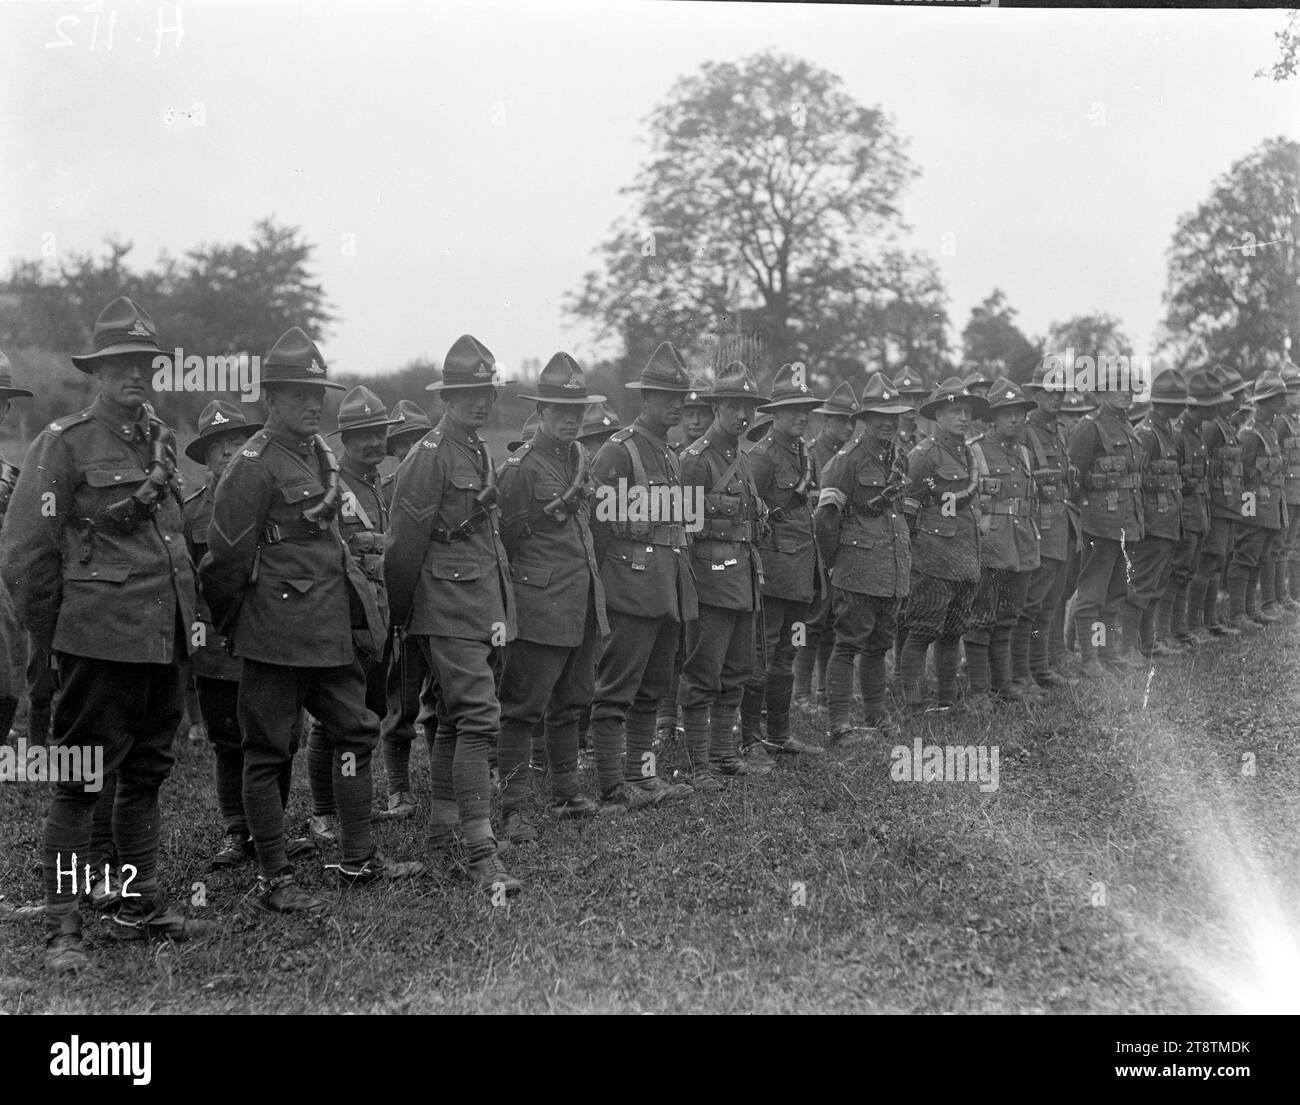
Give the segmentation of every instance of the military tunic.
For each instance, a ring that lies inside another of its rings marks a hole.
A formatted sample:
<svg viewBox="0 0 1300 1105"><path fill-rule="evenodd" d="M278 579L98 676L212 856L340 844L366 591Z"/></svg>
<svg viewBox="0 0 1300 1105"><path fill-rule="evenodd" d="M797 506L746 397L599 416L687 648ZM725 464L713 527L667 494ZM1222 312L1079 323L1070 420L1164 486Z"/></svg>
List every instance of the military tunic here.
<svg viewBox="0 0 1300 1105"><path fill-rule="evenodd" d="M911 548L907 524L897 507L898 471L892 448L873 456L859 438L843 447L822 472L822 487L816 519L818 544L828 564L834 604L834 645L827 668L828 703L832 731L851 724L854 667L861 654L864 705L868 722L876 720L883 711L885 684L885 653L892 647L900 605L910 588Z"/></svg>
<svg viewBox="0 0 1300 1105"><path fill-rule="evenodd" d="M477 501L492 477L491 458L476 431L461 429L446 415L406 456L397 469L384 567L393 624L416 636L431 677L422 690L421 713L426 718L442 713L433 748L433 800L446 808L454 804L464 825L473 825L474 848L496 850L488 819L491 788L488 758L499 737L500 715L497 681L506 645L516 636L516 612L508 558L500 537L498 505Z"/></svg>
<svg viewBox="0 0 1300 1105"><path fill-rule="evenodd" d="M100 397L85 411L51 422L32 443L13 492L3 532L3 575L22 621L37 646L58 652L124 663L167 664L188 655L188 640L196 610L194 574L185 546L180 503L174 493L162 495L152 515L124 534L104 519L102 511L130 496L144 482L151 460L148 421L126 422L121 411Z"/></svg>
<svg viewBox="0 0 1300 1105"><path fill-rule="evenodd" d="M500 480L501 534L510 562L517 603L518 638L507 649L501 685L502 724L497 766L503 783L503 807L521 809L527 797L527 767L533 729L545 717L545 739L555 801L576 797L580 717L594 696L595 666L600 643L609 633L604 594L590 530L590 476L568 505L561 499L589 469L589 458L580 442L564 443L539 428L533 439L516 450L505 463Z"/></svg>
<svg viewBox="0 0 1300 1105"><path fill-rule="evenodd" d="M686 524L701 525L703 518L687 518L681 508L695 509L696 501L685 502L679 457L638 418L632 425L613 434L596 455L592 471L597 490L592 523L593 540L605 593L611 632L598 662L592 724L601 791L607 794L623 781L639 782L656 776L645 758L653 745L655 712L671 682L682 624L697 619L699 608ZM646 512L637 508L634 496L649 495ZM679 508L648 516L649 505Z"/></svg>
<svg viewBox="0 0 1300 1105"><path fill-rule="evenodd" d="M144 484L154 459L154 441L163 446L168 431L146 411L129 411L99 395L87 410L51 422L34 440L15 485L0 537L0 573L36 649L57 654L59 692L55 701L51 745L102 751L102 779L58 782L47 819L43 855L47 927L79 931L76 899L65 873L72 853L88 855L93 814L117 773L114 819L117 861L136 868L135 890L156 903L163 900L157 889L158 793L173 764L171 749L182 714L183 692L180 661L187 655L196 606L193 570L185 545L177 477L173 473L153 506L125 522L116 508Z"/></svg>
<svg viewBox="0 0 1300 1105"><path fill-rule="evenodd" d="M1143 538L1142 467L1144 452L1125 415L1104 407L1083 417L1072 432L1069 441L1069 458L1080 474L1081 558L1075 614L1078 642L1085 661L1093 657L1093 641L1118 639L1118 621L1104 635L1094 634L1095 624L1105 617L1118 617L1117 603L1127 594L1125 551Z"/></svg>
<svg viewBox="0 0 1300 1105"><path fill-rule="evenodd" d="M1240 434L1242 473L1242 508L1240 521L1235 525L1233 550L1228 571L1228 585L1231 615L1258 613L1262 596L1256 595L1256 586L1266 569L1270 574L1264 581L1262 600L1265 605L1276 601L1271 568L1275 547L1286 518L1284 499L1285 463L1274 426L1253 417L1242 428Z"/></svg>
<svg viewBox="0 0 1300 1105"><path fill-rule="evenodd" d="M372 590L346 547L336 517L322 525L303 516L327 494L314 438L267 427L250 436L218 482L208 534L208 552L200 566L201 584L218 632L229 635L233 652L245 660L238 698L238 718L244 741L244 808L264 876L275 877L289 868L284 849L282 784L292 762L301 708L306 708L328 736L329 754L336 763L349 754L351 771L334 779L345 861L360 862L370 854L371 753L378 736L379 718L366 705L366 660L381 654L386 632Z"/></svg>
<svg viewBox="0 0 1300 1105"><path fill-rule="evenodd" d="M1152 412L1139 426L1136 432L1144 451L1142 486L1143 502L1144 536L1130 551L1127 602L1139 611L1148 612L1167 590L1178 544L1182 536L1182 493L1184 457L1181 450L1180 435L1171 424ZM1145 617L1141 637L1144 650L1148 650L1154 639L1153 612Z"/></svg>
<svg viewBox="0 0 1300 1105"><path fill-rule="evenodd" d="M1073 512L1077 509L1070 501L1073 469L1069 459L1066 435L1058 417L1036 408L1027 415L1024 438L1033 465L1032 474L1037 494L1037 513L1040 565L1031 574L1012 647L1013 675L1023 679L1027 667L1029 676L1044 682L1051 681L1051 627L1057 611L1064 605L1069 566L1077 545L1077 522Z"/></svg>

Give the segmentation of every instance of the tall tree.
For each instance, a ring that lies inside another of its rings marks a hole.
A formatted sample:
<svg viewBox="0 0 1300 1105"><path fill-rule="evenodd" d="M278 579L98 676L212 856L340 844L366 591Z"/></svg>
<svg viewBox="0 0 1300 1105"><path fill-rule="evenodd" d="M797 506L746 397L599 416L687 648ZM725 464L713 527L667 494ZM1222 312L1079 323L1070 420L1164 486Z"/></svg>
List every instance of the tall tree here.
<svg viewBox="0 0 1300 1105"><path fill-rule="evenodd" d="M1005 374L1015 381L1027 381L1041 356L1041 347L1026 336L1015 322L1019 312L1008 304L1006 294L996 287L983 302L972 309L970 318L962 332L963 361L990 376Z"/></svg>
<svg viewBox="0 0 1300 1105"><path fill-rule="evenodd" d="M1285 25L1274 34L1278 47L1278 56L1271 68L1258 70L1255 77L1270 77L1275 81L1282 81L1294 76L1300 63L1300 10L1292 9L1287 12Z"/></svg>
<svg viewBox="0 0 1300 1105"><path fill-rule="evenodd" d="M767 372L786 360L826 361L854 342L840 327L865 325L852 309L864 310L879 277L867 243L902 226L896 203L903 188L916 174L891 123L879 108L862 106L846 94L838 77L801 60L767 51L738 63L708 63L696 74L679 79L649 120L652 155L626 193L635 197L635 213L618 223L602 249L604 269L588 273L568 310L623 340L626 370L641 363L659 340L671 339L700 360L713 360L721 348L756 350ZM920 327L912 325L903 331L919 341Z"/></svg>
<svg viewBox="0 0 1300 1105"><path fill-rule="evenodd" d="M1237 163L1215 184L1211 196L1195 210L1179 219L1168 255L1168 282L1165 296L1166 314L1161 345L1180 368L1224 361L1251 378L1262 368L1277 363L1288 345L1294 352L1300 345L1300 142L1278 137L1267 140Z"/></svg>

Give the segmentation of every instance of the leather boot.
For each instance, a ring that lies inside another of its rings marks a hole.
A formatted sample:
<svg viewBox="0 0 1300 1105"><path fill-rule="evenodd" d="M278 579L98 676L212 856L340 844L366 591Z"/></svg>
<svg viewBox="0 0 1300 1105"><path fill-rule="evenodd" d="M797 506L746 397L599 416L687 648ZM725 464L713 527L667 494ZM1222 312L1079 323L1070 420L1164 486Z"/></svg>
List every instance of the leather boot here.
<svg viewBox="0 0 1300 1105"><path fill-rule="evenodd" d="M1103 663L1108 663L1119 670L1133 671L1143 667L1142 661L1137 653L1142 614L1140 610L1125 602L1121 606L1113 622L1108 628L1109 648L1103 651ZM1109 661L1104 655L1109 651Z"/></svg>
<svg viewBox="0 0 1300 1105"><path fill-rule="evenodd" d="M767 721L767 738L763 743L774 752L788 754L819 754L824 751L821 747L803 742L790 733L790 709L793 692L793 675L769 675L766 683ZM742 712L745 705L742 699ZM742 718L742 741L743 737L743 722Z"/></svg>
<svg viewBox="0 0 1300 1105"><path fill-rule="evenodd" d="M1014 630L1012 626L994 626L989 633L989 646L988 650L990 674L990 688L993 695L1005 701L1022 701L1027 693L1013 682L1011 674L1011 637Z"/></svg>
<svg viewBox="0 0 1300 1105"><path fill-rule="evenodd" d="M769 758L766 764L750 763L740 753L737 743L737 736L735 723L737 710L735 706L728 706L715 702L710 710L709 731L709 751L710 767L714 774L726 776L764 775L773 769Z"/></svg>

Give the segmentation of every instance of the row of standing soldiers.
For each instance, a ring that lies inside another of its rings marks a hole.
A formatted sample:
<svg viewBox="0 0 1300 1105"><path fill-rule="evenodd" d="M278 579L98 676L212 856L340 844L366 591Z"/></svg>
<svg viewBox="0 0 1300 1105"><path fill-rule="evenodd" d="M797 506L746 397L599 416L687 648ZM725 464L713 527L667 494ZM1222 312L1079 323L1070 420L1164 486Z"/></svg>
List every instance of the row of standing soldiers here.
<svg viewBox="0 0 1300 1105"><path fill-rule="evenodd" d="M249 423L240 404L210 403L186 452L211 472L205 486L181 503L172 437L145 402L159 346L153 320L131 299L114 300L96 322L94 351L73 361L100 381L95 404L42 430L16 479L0 542L4 579L21 625L58 670L52 742L104 748L111 795L111 862L134 867L138 896L113 902L112 933L125 939L197 937L212 927L168 907L157 876L157 797L182 709L182 663L192 663L203 720L217 753L217 795L228 836L213 865L259 864L257 899L274 912L320 912L326 903L294 880L291 858L337 842L342 858L329 866L343 887L417 876L424 865L386 857L372 840L371 752L382 745L390 793L381 817L414 813L408 760L417 725L430 740L430 852L439 867L457 859L478 885L509 896L522 888L502 862L503 846L537 841L530 797L533 755L544 755L556 819L627 814L771 772L775 757L825 751L791 734L792 698L815 710L813 679L823 652L831 747L870 739L893 726L900 709L952 709L964 650L967 702L1020 701L1067 682L1064 598L1075 590L1075 635L1087 677L1274 619L1296 601L1286 581L1300 473L1296 424L1280 411L1300 379L1261 374L1250 421L1233 425L1244 383L1231 372L1165 373L1153 385L1151 412L1135 432L1125 390L1062 395L1037 374L1027 396L1010 381L948 379L930 394L910 373L817 397L802 365L783 365L765 396L750 369L734 362L708 384L691 378L673 346L661 344L633 384L642 409L626 428L567 353L554 356L537 380L533 431L497 470L480 436L500 386L492 353L468 334L453 344L437 384L447 410L436 426L407 400L392 412L364 386L348 392L339 409L340 462L318 431L328 374L321 352L301 329L288 330L261 362L267 422ZM90 847L97 795L71 780L58 783L45 831L47 962L56 971L85 966L77 892L59 879L69 855ZM284 831L290 772L305 712L314 817L306 839ZM681 736L681 771L660 771L656 720ZM599 798L581 793L578 745L589 726ZM504 809L501 844L489 818L494 758ZM1229 622L1217 618L1218 582L1227 571ZM893 706L887 705L886 657L896 652ZM803 438L811 413L825 421L811 446ZM688 441L670 447L669 430L685 422ZM379 463L399 455L396 474L381 480Z"/></svg>

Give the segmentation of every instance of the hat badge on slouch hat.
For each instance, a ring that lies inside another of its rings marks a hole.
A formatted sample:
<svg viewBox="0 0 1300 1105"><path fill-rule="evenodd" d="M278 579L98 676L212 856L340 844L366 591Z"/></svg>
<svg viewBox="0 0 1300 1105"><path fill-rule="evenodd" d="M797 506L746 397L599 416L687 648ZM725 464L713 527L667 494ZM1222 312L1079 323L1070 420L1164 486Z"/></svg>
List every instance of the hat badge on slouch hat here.
<svg viewBox="0 0 1300 1105"><path fill-rule="evenodd" d="M92 334L93 353L71 356L72 363L80 370L89 373L93 371L98 361L112 357L138 355L146 357L170 356L160 348L156 326L144 308L128 297L120 296L111 301L96 318Z"/></svg>

